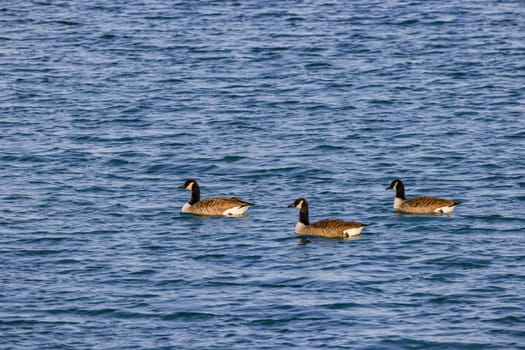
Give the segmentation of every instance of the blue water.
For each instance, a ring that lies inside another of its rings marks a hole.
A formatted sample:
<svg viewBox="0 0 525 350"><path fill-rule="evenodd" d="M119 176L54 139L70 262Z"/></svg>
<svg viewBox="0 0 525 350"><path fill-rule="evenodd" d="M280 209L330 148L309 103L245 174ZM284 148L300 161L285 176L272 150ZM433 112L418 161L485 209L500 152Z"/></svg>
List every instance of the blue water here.
<svg viewBox="0 0 525 350"><path fill-rule="evenodd" d="M525 349L525 207L525 7L523 1L270 1L46 1L0 1L0 329L1 349ZM309 199L311 220L331 217L372 223L358 240L342 241L313 238L304 243L294 233L298 210L286 208L297 196ZM239 196L255 204L243 218L203 218L179 214L190 193L177 188L188 178L199 179L203 196ZM405 181L408 197L425 194L463 201L452 216L401 216L392 212L393 192L384 190L395 177Z"/></svg>

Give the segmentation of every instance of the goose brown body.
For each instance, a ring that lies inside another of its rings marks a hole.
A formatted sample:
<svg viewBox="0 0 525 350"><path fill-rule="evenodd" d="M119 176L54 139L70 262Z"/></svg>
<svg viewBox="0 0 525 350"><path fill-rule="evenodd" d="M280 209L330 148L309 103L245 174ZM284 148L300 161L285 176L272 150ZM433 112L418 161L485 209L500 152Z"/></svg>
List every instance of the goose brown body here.
<svg viewBox="0 0 525 350"><path fill-rule="evenodd" d="M239 198L235 197L226 198L220 197L216 198L208 198L200 201L190 206L189 207L187 212L189 213L201 215L229 215L225 213L229 211L234 212L237 207L239 212L243 208L249 209L247 208L252 205L251 203L244 201ZM231 215L236 215L234 214L228 214Z"/></svg>
<svg viewBox="0 0 525 350"><path fill-rule="evenodd" d="M200 197L200 188L198 184L195 180L187 180L185 184L180 187L192 191L192 195L189 201L182 207L181 211L184 213L189 213L197 215L220 216L238 216L243 214L253 204L236 197L214 197L201 200Z"/></svg>
<svg viewBox="0 0 525 350"><path fill-rule="evenodd" d="M456 205L461 202L449 199L438 198L430 196L419 196L406 200L405 195L404 185L401 180L395 179L387 189L392 189L396 191L396 196L394 202L394 209L401 212L412 214L433 214L452 213Z"/></svg>
<svg viewBox="0 0 525 350"><path fill-rule="evenodd" d="M359 222L347 221L336 219L324 219L311 224L309 223L308 202L303 198L298 198L288 207L295 207L300 209L299 218L295 230L296 234L310 236L318 236L327 238L346 239L360 234L363 228L368 225Z"/></svg>
<svg viewBox="0 0 525 350"><path fill-rule="evenodd" d="M426 214L443 213L447 210L443 208L452 208L459 203L453 200L437 198L429 196L418 196L405 201L396 209L404 212L416 214Z"/></svg>
<svg viewBox="0 0 525 350"><path fill-rule="evenodd" d="M303 227L302 229L298 230L297 234L307 235L318 236L329 238L345 239L354 236L359 235L362 228L367 225L357 222L345 221L337 219L324 219ZM350 234L350 231L359 231L359 233Z"/></svg>

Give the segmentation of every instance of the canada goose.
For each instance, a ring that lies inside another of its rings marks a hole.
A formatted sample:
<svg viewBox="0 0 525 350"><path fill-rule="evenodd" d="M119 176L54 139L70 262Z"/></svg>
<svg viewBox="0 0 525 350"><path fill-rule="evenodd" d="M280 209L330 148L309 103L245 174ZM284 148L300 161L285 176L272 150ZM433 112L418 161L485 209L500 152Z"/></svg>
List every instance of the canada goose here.
<svg viewBox="0 0 525 350"><path fill-rule="evenodd" d="M328 238L334 238L345 239L360 235L363 228L368 225L362 223L346 221L335 219L326 219L310 224L309 217L308 202L303 198L299 198L287 207L294 207L300 209L299 215L299 219L296 225L295 230L296 234L302 235L317 236Z"/></svg>
<svg viewBox="0 0 525 350"><path fill-rule="evenodd" d="M192 191L190 200L182 207L181 212L184 213L189 213L199 215L222 216L240 216L253 204L242 200L236 197L221 197L209 198L201 200L200 197L200 188L196 180L190 179L179 187Z"/></svg>
<svg viewBox="0 0 525 350"><path fill-rule="evenodd" d="M460 203L459 201L444 199L428 196L419 196L406 200L404 185L401 180L397 179L391 182L390 186L385 189L387 190L392 189L396 191L396 193L393 208L401 212L416 214L435 214L452 213L454 210L456 205Z"/></svg>

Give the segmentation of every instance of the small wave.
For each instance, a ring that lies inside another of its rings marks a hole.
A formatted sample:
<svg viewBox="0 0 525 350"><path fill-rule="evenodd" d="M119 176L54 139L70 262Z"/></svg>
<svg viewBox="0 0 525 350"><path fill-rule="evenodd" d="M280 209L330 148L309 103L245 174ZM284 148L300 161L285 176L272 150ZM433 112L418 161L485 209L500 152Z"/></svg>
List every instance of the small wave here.
<svg viewBox="0 0 525 350"><path fill-rule="evenodd" d="M176 312L161 316L162 319L165 320L171 321L175 320L194 321L198 321L212 319L217 317L216 315L212 313L201 312L183 311L179 311L181 312Z"/></svg>

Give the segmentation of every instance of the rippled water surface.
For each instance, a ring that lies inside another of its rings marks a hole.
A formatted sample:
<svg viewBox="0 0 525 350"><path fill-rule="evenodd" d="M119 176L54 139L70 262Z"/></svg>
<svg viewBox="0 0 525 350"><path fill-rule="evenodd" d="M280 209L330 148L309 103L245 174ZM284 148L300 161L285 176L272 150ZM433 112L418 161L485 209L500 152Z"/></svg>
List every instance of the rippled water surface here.
<svg viewBox="0 0 525 350"><path fill-rule="evenodd" d="M0 328L3 349L483 349L524 348L525 340L525 151L525 7L523 1L254 1L6 1L0 3ZM297 196L309 199L311 220L332 217L372 223L359 239L342 241L310 237L306 243L294 234L298 210L286 208ZM238 196L257 204L242 218L204 218L179 214L190 193L177 188L188 178L199 179L203 196ZM396 177L404 180L408 197L426 194L462 200L454 214L445 216L396 215L392 210L393 192L383 190Z"/></svg>

